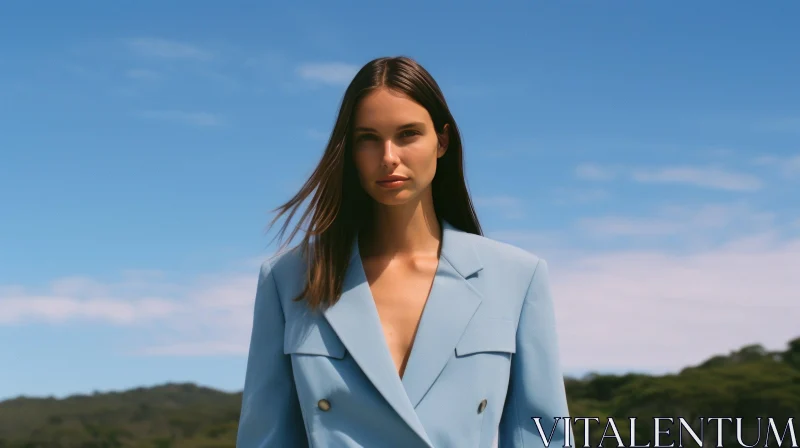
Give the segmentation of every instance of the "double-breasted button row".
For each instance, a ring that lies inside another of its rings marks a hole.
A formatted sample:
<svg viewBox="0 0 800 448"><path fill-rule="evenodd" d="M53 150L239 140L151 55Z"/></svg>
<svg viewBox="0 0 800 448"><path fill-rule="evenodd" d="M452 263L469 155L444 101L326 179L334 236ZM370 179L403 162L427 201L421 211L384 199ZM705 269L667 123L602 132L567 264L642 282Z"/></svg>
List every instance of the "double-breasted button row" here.
<svg viewBox="0 0 800 448"><path fill-rule="evenodd" d="M320 399L317 404L319 409L323 411L327 411L330 410L331 406L330 402L326 399ZM479 404L477 411L479 414L484 411L487 405L487 400L483 399Z"/></svg>

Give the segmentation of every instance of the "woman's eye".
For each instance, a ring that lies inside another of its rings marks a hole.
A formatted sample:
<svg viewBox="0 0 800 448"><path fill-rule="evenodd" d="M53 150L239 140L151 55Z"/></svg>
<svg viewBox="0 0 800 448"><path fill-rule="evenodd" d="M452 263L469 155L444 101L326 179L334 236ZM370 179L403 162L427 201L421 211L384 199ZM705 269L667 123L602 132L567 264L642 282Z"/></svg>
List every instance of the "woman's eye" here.
<svg viewBox="0 0 800 448"><path fill-rule="evenodd" d="M361 142L373 140L380 140L380 138L372 134L361 134L356 137L355 142ZM400 138L409 138L420 134L420 132L415 130L405 130L400 133Z"/></svg>

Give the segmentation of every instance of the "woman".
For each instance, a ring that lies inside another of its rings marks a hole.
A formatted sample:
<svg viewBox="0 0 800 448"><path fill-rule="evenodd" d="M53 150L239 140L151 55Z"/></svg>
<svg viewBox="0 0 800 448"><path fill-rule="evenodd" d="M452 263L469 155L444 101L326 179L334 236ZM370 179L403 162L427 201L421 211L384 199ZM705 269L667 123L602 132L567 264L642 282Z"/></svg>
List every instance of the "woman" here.
<svg viewBox="0 0 800 448"><path fill-rule="evenodd" d="M572 435L562 419L569 416L560 366L546 261L519 249L483 237L464 179L460 134L437 83L423 67L407 57L373 59L360 70L346 90L332 135L319 165L297 195L280 208L277 219L288 213L281 235L303 202L310 200L300 222L310 222L301 244L263 264L259 278L237 444L238 448L282 447L491 447L496 436L500 447L521 447L564 446ZM287 241L302 229L296 226Z"/></svg>

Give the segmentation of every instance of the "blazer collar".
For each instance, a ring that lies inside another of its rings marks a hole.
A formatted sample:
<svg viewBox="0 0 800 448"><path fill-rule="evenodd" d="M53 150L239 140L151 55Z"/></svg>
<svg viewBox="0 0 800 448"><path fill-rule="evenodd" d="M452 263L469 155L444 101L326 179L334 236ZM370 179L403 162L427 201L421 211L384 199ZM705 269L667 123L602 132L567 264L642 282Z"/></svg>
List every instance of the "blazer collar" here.
<svg viewBox="0 0 800 448"><path fill-rule="evenodd" d="M483 269L481 261L470 239L472 236L456 228L447 221L441 220L442 231L441 254L464 279L468 278L475 273Z"/></svg>
<svg viewBox="0 0 800 448"><path fill-rule="evenodd" d="M387 346L382 327L362 263L356 236L351 249L352 255L345 276L342 295L336 304L326 309L324 315L358 366L395 411L430 447L431 443L414 409L431 387L454 352L455 346L481 302L481 294L467 279L483 268L470 236L445 221L441 221L442 235L440 259L403 378L399 377Z"/></svg>

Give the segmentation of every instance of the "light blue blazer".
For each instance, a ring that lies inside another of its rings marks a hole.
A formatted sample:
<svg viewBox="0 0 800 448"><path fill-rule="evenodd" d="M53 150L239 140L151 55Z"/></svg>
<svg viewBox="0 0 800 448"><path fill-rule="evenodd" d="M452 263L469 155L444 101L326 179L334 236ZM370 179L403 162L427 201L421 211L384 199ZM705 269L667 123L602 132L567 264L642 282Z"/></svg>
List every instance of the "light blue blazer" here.
<svg viewBox="0 0 800 448"><path fill-rule="evenodd" d="M399 378L388 348L355 242L341 299L322 313L310 312L303 302L291 301L303 288L305 263L296 248L265 262L259 276L237 443L238 448L353 447L386 448L490 448L495 442L501 447L543 447L542 434L555 447L565 446L564 418L569 416L561 367L546 261L518 248L458 230L444 220L440 261L403 377ZM534 419L540 417L542 433Z"/></svg>

